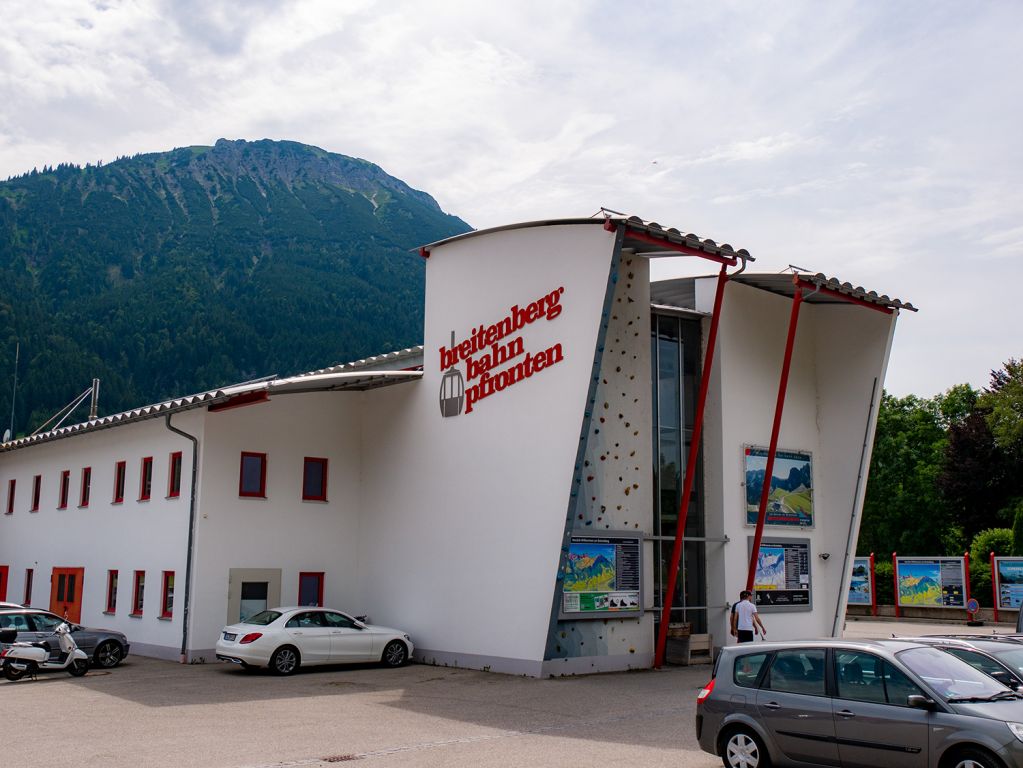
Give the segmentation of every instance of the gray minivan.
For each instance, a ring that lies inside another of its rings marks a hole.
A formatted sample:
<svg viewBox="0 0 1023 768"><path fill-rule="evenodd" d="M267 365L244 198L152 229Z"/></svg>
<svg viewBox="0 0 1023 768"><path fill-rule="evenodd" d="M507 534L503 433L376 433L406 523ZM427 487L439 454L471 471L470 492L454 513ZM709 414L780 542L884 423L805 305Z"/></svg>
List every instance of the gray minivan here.
<svg viewBox="0 0 1023 768"><path fill-rule="evenodd" d="M760 768L771 765L812 765L851 768L1023 768L1023 697L956 657L925 643L896 640L826 640L745 644L722 648L713 668L712 679L697 695L696 733L702 750L721 756L727 768Z"/></svg>

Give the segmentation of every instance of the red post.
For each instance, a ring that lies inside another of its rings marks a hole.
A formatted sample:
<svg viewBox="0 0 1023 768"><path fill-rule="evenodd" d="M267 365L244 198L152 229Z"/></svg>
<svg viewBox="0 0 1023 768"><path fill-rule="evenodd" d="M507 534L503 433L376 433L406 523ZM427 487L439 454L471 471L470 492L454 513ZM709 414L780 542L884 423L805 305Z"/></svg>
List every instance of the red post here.
<svg viewBox="0 0 1023 768"><path fill-rule="evenodd" d="M997 579L997 574L994 551L990 551L990 563L993 603L993 619L996 624L999 620L999 593Z"/></svg>
<svg viewBox="0 0 1023 768"><path fill-rule="evenodd" d="M969 552L964 552L964 596L966 605L970 600L970 578L969 567L970 563ZM967 610L967 621L971 623L974 619L974 614Z"/></svg>
<svg viewBox="0 0 1023 768"><path fill-rule="evenodd" d="M892 555L893 573L893 586L894 590L893 594L894 610L894 614L896 618L901 618L901 612L899 602L899 592L897 553L893 551Z"/></svg>
<svg viewBox="0 0 1023 768"><path fill-rule="evenodd" d="M766 516L766 512L783 411L800 307L802 300L802 289L797 280L794 294L787 339L776 404L775 414L759 506L756 529L751 553L746 586L746 590L753 592L756 567Z"/></svg>
<svg viewBox="0 0 1023 768"><path fill-rule="evenodd" d="M875 579L875 561L874 554L872 551L869 556L869 570L871 599L871 610L872 616L876 617L878 615L877 606L877 597Z"/></svg>
<svg viewBox="0 0 1023 768"><path fill-rule="evenodd" d="M727 281L726 266L722 265L719 274L709 332L707 350L703 366L690 448L685 472L683 489L677 522L677 526L663 602L661 619L658 633L654 664L655 668L663 667L673 597L679 568L688 511L695 474L702 429L704 409L714 357L718 324L723 299L724 287Z"/></svg>

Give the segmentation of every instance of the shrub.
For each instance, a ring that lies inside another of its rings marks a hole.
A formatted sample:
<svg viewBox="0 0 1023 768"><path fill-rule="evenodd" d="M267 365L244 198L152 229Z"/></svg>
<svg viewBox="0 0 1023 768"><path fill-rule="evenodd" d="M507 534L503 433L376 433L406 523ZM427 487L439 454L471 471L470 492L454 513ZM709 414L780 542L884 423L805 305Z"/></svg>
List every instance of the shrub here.
<svg viewBox="0 0 1023 768"><path fill-rule="evenodd" d="M997 556L1011 555L1013 547L1013 530L1008 528L990 528L979 532L975 535L970 548L971 565L973 561L981 561L988 563L991 551Z"/></svg>
<svg viewBox="0 0 1023 768"><path fill-rule="evenodd" d="M876 602L880 605L894 605L893 569L891 560L875 560L875 588L877 593Z"/></svg>

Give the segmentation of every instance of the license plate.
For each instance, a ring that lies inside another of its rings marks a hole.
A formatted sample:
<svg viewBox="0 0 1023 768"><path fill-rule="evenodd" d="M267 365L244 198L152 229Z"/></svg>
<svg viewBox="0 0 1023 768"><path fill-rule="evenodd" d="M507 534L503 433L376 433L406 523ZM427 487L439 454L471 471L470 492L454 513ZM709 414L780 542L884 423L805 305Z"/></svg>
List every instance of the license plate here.
<svg viewBox="0 0 1023 768"><path fill-rule="evenodd" d="M230 633L225 633L227 632L223 633L223 637L225 641L232 641L236 640L237 636L236 634Z"/></svg>

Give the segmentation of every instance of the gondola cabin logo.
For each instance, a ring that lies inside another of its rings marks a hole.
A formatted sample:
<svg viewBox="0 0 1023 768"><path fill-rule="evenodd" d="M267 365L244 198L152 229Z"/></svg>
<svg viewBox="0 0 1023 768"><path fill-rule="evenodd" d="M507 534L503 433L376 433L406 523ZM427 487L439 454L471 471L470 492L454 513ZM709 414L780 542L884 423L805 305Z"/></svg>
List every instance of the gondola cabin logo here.
<svg viewBox="0 0 1023 768"><path fill-rule="evenodd" d="M528 326L541 320L554 321L561 313L564 287L560 287L522 307L516 305L511 307L505 317L493 324L481 324L473 329L465 339L457 342L452 330L450 347L441 345L439 352L440 371L444 371L440 386L439 403L442 416L448 417L471 413L481 401L533 376L563 360L563 350L560 342L540 351L526 351L522 331ZM464 373L459 367L464 361Z"/></svg>

